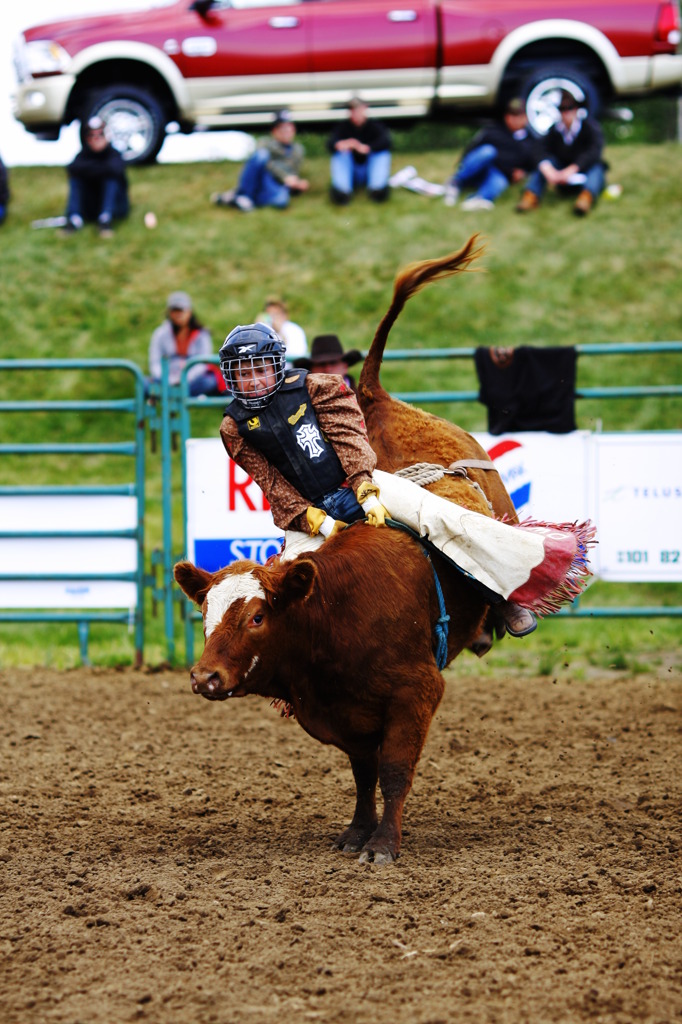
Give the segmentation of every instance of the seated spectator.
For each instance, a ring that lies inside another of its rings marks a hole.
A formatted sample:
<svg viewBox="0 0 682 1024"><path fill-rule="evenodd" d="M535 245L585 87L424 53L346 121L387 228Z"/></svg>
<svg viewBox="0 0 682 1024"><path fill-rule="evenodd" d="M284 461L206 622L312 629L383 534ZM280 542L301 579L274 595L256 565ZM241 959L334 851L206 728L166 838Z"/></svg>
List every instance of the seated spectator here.
<svg viewBox="0 0 682 1024"><path fill-rule="evenodd" d="M559 192L575 194L576 187L580 189L572 211L578 216L586 216L604 189L606 165L602 159L603 147L603 135L600 125L581 108L571 93L563 90L559 106L560 119L541 140L541 154L537 169L530 178L516 210L522 213L535 209L539 204L546 185L557 188Z"/></svg>
<svg viewBox="0 0 682 1024"><path fill-rule="evenodd" d="M8 174L5 165L0 157L0 224L2 224L6 218L8 205L10 196L8 180Z"/></svg>
<svg viewBox="0 0 682 1024"><path fill-rule="evenodd" d="M357 188L366 187L370 199L379 202L385 201L390 193L388 181L391 167L391 136L389 130L380 121L369 119L367 103L356 97L348 103L349 114L348 119L338 124L330 134L327 145L331 155L331 181L330 196L333 202L339 205L348 204Z"/></svg>
<svg viewBox="0 0 682 1024"><path fill-rule="evenodd" d="M307 355L308 351L307 339L304 330L296 323L288 319L288 308L283 299L272 297L266 300L263 313L258 316L257 321L271 326L285 346L287 365L291 366L294 358Z"/></svg>
<svg viewBox="0 0 682 1024"><path fill-rule="evenodd" d="M464 211L491 209L496 199L513 183L519 182L537 166L538 155L536 142L528 132L526 111L522 100L514 98L508 102L501 122L480 129L466 149L455 173L446 185L444 201L447 206L454 206L463 188L473 188L473 193L461 204Z"/></svg>
<svg viewBox="0 0 682 1024"><path fill-rule="evenodd" d="M309 182L299 176L304 156L304 147L295 140L296 128L289 111L281 111L275 116L269 136L258 141L256 150L244 166L236 188L225 192L212 195L211 201L220 206L233 206L244 212L251 212L254 208L272 206L281 209L288 207L291 196L308 190Z"/></svg>
<svg viewBox="0 0 682 1024"><path fill-rule="evenodd" d="M329 374L339 374L355 393L357 388L354 378L348 374L348 368L362 360L363 356L359 350L355 349L344 352L339 337L334 334L316 336L312 341L310 357L305 357L294 359L293 363L295 367L306 369L314 373Z"/></svg>
<svg viewBox="0 0 682 1024"><path fill-rule="evenodd" d="M149 350L150 380L159 381L162 375L162 361L164 357L169 359L169 384L175 385L179 384L184 366L190 357L212 355L212 343L209 331L198 319L194 313L191 298L185 291L174 291L168 297L166 319L152 334ZM218 366L197 363L190 368L187 374L189 395L216 395L225 390L224 382Z"/></svg>
<svg viewBox="0 0 682 1024"><path fill-rule="evenodd" d="M105 125L99 118L92 118L81 129L82 149L68 167L69 191L66 213L67 222L63 234L71 234L81 229L86 222L97 223L101 237L110 237L112 233L112 221L127 217L129 210L128 187L125 163L121 155L108 141Z"/></svg>

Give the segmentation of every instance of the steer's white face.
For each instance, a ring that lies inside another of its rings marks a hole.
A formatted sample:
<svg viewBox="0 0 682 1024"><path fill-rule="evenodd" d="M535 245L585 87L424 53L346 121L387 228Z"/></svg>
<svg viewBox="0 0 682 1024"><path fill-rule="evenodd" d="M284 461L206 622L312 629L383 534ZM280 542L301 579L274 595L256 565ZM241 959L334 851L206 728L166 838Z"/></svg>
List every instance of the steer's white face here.
<svg viewBox="0 0 682 1024"><path fill-rule="evenodd" d="M253 598L260 598L265 600L265 593L258 580L250 572L227 577L209 591L206 600L206 609L204 626L207 639L220 623L226 612L234 602L240 599L247 601Z"/></svg>

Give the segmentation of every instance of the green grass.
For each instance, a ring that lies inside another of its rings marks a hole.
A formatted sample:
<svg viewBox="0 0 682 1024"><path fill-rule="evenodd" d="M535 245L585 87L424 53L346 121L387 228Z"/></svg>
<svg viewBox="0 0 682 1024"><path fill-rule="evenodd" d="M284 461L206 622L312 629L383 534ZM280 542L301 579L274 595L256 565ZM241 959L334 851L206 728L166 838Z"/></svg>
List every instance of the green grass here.
<svg viewBox="0 0 682 1024"><path fill-rule="evenodd" d="M283 294L308 335L336 331L346 347L367 348L390 299L394 274L406 262L439 256L460 247L473 232L481 232L487 248L477 272L432 286L412 299L391 334L390 347L469 347L479 345L557 345L679 339L682 254L678 143L609 145L610 181L624 185L620 201L603 201L585 221L572 217L569 202L549 195L539 211L521 218L513 211L519 190L509 189L492 212L467 214L400 189L380 207L360 196L347 208L334 208L327 201L328 163L315 138L303 139L316 154L305 165L313 189L283 213L267 209L248 216L210 206L209 193L234 185L240 168L235 164L160 165L130 170L132 212L111 241L100 240L91 228L68 240L49 230L31 231L30 220L62 212L67 180L60 168L16 168L11 172L12 200L9 219L0 232L0 357L130 359L146 371L149 337L162 318L167 294L178 287L190 291L198 314L212 330L216 350L231 327L254 319L269 292ZM643 653L676 649L676 624L664 619L652 624L630 620L575 623L552 621L521 644L505 642L493 658L551 675L558 651L571 635L584 664L636 666ZM0 626L0 664L75 664L78 660L75 627ZM609 429L680 429L679 403L649 400L578 404L579 426ZM652 356L636 359L624 356L579 360L579 386L679 382L679 358ZM116 428L108 417L0 415L1 440L104 438ZM391 390L477 389L473 369L465 360L422 364L386 364L384 382ZM97 397L101 384L79 373L34 375L13 372L0 379L0 398ZM30 459L4 458L2 482L19 482L33 471L40 482L59 481L78 472L90 480L131 478L131 469L91 457L77 471L70 462L44 459L38 471ZM439 138L454 139L452 146L410 150L402 136L393 168L412 162L426 179L441 181L451 172L463 145L462 129L441 128ZM120 629L92 627L92 659L107 664L131 661L131 644ZM159 456L148 452L147 547L162 541ZM431 409L472 429L485 429L485 409L476 404ZM146 656L151 663L164 658L162 621L150 620ZM216 434L219 415L215 409L195 417L195 434ZM644 602L679 603L679 588L651 588ZM113 373L106 381L107 394L124 394L124 378ZM148 209L157 213L159 228L147 231L142 220ZM602 587L600 600L616 602L624 591ZM182 543L179 508L174 523L175 545Z"/></svg>

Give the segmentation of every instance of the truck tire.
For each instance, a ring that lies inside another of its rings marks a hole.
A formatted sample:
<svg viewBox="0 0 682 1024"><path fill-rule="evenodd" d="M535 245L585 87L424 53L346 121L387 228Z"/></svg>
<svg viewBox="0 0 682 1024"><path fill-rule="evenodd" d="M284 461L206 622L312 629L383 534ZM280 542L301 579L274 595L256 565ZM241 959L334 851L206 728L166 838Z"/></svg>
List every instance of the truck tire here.
<svg viewBox="0 0 682 1024"><path fill-rule="evenodd" d="M161 105L151 93L138 87L122 83L91 92L84 106L83 120L97 116L105 122L112 143L121 153L125 161L131 165L153 163L164 142L166 121Z"/></svg>
<svg viewBox="0 0 682 1024"><path fill-rule="evenodd" d="M525 78L521 86L520 95L525 102L530 130L537 136L544 135L559 118L558 106L562 90L569 91L594 117L599 115L601 104L600 92L597 83L583 72L577 70L569 64L564 65L556 64L540 66Z"/></svg>

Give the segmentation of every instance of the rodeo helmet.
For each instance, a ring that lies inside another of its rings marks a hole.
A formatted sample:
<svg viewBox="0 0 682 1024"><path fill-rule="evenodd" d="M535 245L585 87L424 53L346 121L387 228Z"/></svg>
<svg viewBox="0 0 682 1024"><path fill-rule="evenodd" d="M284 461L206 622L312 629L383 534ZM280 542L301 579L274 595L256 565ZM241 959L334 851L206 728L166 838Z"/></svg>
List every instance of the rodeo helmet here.
<svg viewBox="0 0 682 1024"><path fill-rule="evenodd" d="M285 369L285 346L273 329L266 324L255 323L247 325L238 325L229 333L219 352L220 366L228 390L241 404L250 409L262 408L268 405L284 381ZM266 361L272 366L272 380L265 385L260 375L256 376L256 371L266 365ZM244 382L250 378L258 384L257 388L244 390ZM239 381L236 377L239 370Z"/></svg>

